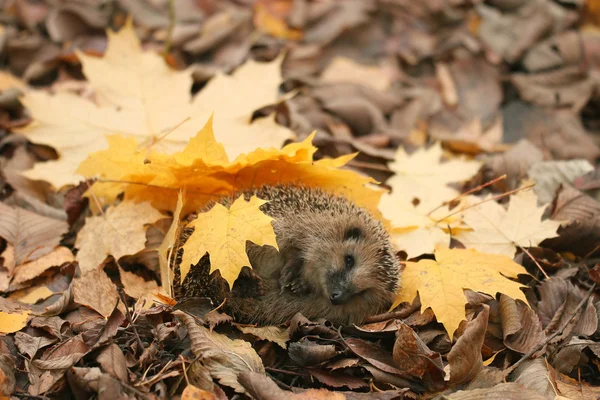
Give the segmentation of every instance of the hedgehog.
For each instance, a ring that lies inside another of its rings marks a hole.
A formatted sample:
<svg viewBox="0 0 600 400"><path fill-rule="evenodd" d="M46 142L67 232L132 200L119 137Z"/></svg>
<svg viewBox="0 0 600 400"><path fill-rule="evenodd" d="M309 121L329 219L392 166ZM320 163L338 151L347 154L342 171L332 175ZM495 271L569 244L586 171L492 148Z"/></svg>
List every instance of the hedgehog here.
<svg viewBox="0 0 600 400"><path fill-rule="evenodd" d="M400 267L388 234L383 225L367 210L358 206L346 197L329 193L321 189L294 185L261 186L244 192L247 201L253 194L267 201L260 209L274 219L273 226L279 250L271 246L259 246L247 241L246 249L251 265L243 268L230 291L217 270L209 275L210 262L208 253L193 267L179 285L179 267L183 253L182 247L193 230L187 228L182 231L176 255L174 287L175 299L180 301L196 297L210 297L216 305L225 300L224 307L238 322L262 325L277 325L285 323L298 313L312 320L323 318L337 325L360 324L369 316L385 311L389 307L400 284ZM232 198L222 198L219 203L229 205ZM187 218L188 222L196 217L193 213Z"/></svg>

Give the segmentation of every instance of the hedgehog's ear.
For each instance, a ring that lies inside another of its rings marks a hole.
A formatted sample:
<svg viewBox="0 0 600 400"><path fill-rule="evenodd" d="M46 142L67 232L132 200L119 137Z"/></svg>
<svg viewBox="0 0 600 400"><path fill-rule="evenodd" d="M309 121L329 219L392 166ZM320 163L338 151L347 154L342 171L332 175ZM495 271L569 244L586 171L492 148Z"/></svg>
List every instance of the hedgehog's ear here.
<svg viewBox="0 0 600 400"><path fill-rule="evenodd" d="M352 228L347 229L344 235L344 241L351 240L353 240L358 241L362 236L362 232L360 228L356 227L352 227Z"/></svg>

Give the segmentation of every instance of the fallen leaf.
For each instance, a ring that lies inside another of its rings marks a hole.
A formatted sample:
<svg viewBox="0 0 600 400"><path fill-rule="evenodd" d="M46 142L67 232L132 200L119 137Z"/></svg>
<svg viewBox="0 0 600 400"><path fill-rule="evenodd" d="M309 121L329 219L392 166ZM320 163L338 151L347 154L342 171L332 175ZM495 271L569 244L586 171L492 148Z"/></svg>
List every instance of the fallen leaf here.
<svg viewBox="0 0 600 400"><path fill-rule="evenodd" d="M395 161L388 166L395 174L386 183L392 187L392 193L383 195L379 208L392 214L396 203L412 203L415 198L420 208L427 212L431 211L445 201L453 199L460 193L456 190L446 185L450 183L467 180L477 173L482 164L477 161L470 161L462 158L441 162L442 149L441 144L437 143L427 149L419 149L409 155L402 147L397 150Z"/></svg>
<svg viewBox="0 0 600 400"><path fill-rule="evenodd" d="M181 400L217 400L217 397L212 393L199 388L190 384L186 386L181 395Z"/></svg>
<svg viewBox="0 0 600 400"><path fill-rule="evenodd" d="M111 315L119 300L119 296L115 286L103 270L94 269L82 276L73 280L74 301L79 304L89 307L107 318Z"/></svg>
<svg viewBox="0 0 600 400"><path fill-rule="evenodd" d="M557 197L552 206L553 208L551 218L558 221L569 221L567 225L560 228L560 237L549 239L546 243L547 246L557 251L568 251L574 254L590 257L599 251L598 245L600 238L600 203L593 198L569 186L564 186L558 192Z"/></svg>
<svg viewBox="0 0 600 400"><path fill-rule="evenodd" d="M276 343L283 349L287 349L286 342L290 340L289 335L289 329L285 329L275 326L255 327L236 325L238 329L247 334L253 335L261 339Z"/></svg>
<svg viewBox="0 0 600 400"><path fill-rule="evenodd" d="M557 190L561 185L571 185L576 178L594 170L594 167L586 160L570 160L568 161L543 161L533 164L529 169L527 173L530 179L534 180L536 184L533 189L537 196L539 201L543 204L551 203L554 200Z"/></svg>
<svg viewBox="0 0 600 400"><path fill-rule="evenodd" d="M527 274L525 269L508 257L500 255L481 253L474 250L450 249L439 248L435 252L435 260L422 260L418 262L406 262L406 267L402 275L402 288L395 300L392 308L403 302L412 303L418 292L421 303L421 311L430 307L435 314L437 321L443 324L451 339L461 320L465 319L465 305L467 301L464 292L465 288L495 296L496 293L503 293L514 299L519 299L526 302L526 298L521 290L522 284L511 281L505 277L517 278L517 274Z"/></svg>
<svg viewBox="0 0 600 400"><path fill-rule="evenodd" d="M9 313L0 311L0 333L6 334L16 332L20 330L26 326L28 318L30 311L24 311L20 313Z"/></svg>
<svg viewBox="0 0 600 400"><path fill-rule="evenodd" d="M474 230L472 231L461 231L455 237L468 248L472 248L482 252L505 255L509 257L513 257L518 247L531 247L536 246L544 240L558 236L556 232L562 222L550 220L541 221L546 206L538 207L538 198L531 190L523 190L514 195L510 196L508 211L501 205L494 201L488 201L463 211L463 221Z"/></svg>
<svg viewBox="0 0 600 400"><path fill-rule="evenodd" d="M230 76L220 74L213 78L193 100L190 94L192 70L178 72L170 69L159 54L143 50L129 22L119 32L108 31L109 41L104 58L97 58L78 52L85 74L100 100L111 105L100 107L83 98L64 92L52 96L42 91L30 91L21 99L33 117L34 123L19 130L32 141L54 147L61 157L57 160L40 163L24 174L31 179L44 180L58 187L71 183L76 184L82 178L74 172L89 153L107 148L105 135L120 132L135 138L137 144L147 147L155 147L168 151L181 150L205 123L214 111L220 141L234 145L226 150L231 158L260 146L279 147L285 140L293 137L292 131L278 125L270 118L263 118L257 128L250 123L252 114L256 109L276 102L281 81L280 66L282 57L270 63L260 63L250 60ZM252 135L240 134L241 130L252 130Z"/></svg>
<svg viewBox="0 0 600 400"><path fill-rule="evenodd" d="M448 354L448 364L450 368L450 383L456 385L473 380L483 368L483 363L481 349L483 345L487 328L489 315L489 306L483 305L483 310L472 320L467 323L464 332L454 345Z"/></svg>
<svg viewBox="0 0 600 400"><path fill-rule="evenodd" d="M177 200L176 207L173 213L173 220L162 242L157 250L158 254L160 271L161 285L161 289L163 289L169 297L173 297L171 292L172 288L169 283L173 281L171 274L172 274L172 270L169 264L169 262L172 250L175 246L177 238L179 237L181 212L183 205L183 192L179 191Z"/></svg>
<svg viewBox="0 0 600 400"><path fill-rule="evenodd" d="M253 196L247 203L241 195L229 208L217 203L210 211L198 214L197 218L186 227L193 228L198 227L190 236L183 247L184 252L181 264L181 280L183 280L189 271L191 266L196 264L208 251L210 256L211 272L218 268L222 276L233 288L233 283L237 278L243 266L249 266L250 262L246 253L246 240L260 246L269 245L278 249L274 231L270 221L274 219L261 212L259 207L267 202Z"/></svg>
<svg viewBox="0 0 600 400"><path fill-rule="evenodd" d="M79 250L76 258L83 274L96 269L107 256L111 255L117 260L122 256L134 254L144 249L146 238L146 224L151 224L162 218L162 214L152 207L148 202L142 203L137 203L125 201L116 206L110 207L104 215L86 218L86 223L77 236L75 245Z"/></svg>
<svg viewBox="0 0 600 400"><path fill-rule="evenodd" d="M135 299L137 299L147 294L154 292L158 289L157 283L153 280L146 281L143 277L131 272L126 271L119 267L119 272L123 289L127 295Z"/></svg>
<svg viewBox="0 0 600 400"><path fill-rule="evenodd" d="M254 4L254 9L253 20L254 24L258 29L275 37L290 40L298 40L302 38L302 31L289 27L285 20L285 17L288 13L292 3L288 1L259 1Z"/></svg>
<svg viewBox="0 0 600 400"><path fill-rule="evenodd" d="M245 389L238 381L238 376L241 372L250 371L264 374L264 367L260 358L252 347L250 343L242 340L232 340L225 336L215 332L210 331L204 327L196 324L194 318L179 311L175 313L181 318L188 329L193 354L201 360L203 365L208 369L212 377L219 380L221 384L232 388L239 393L246 393Z"/></svg>
<svg viewBox="0 0 600 400"><path fill-rule="evenodd" d="M14 246L16 264L18 265L26 261L31 261L49 253L59 244L62 235L68 230L68 226L66 222L42 216L20 208L12 208L0 202L0 236L7 240L10 244Z"/></svg>
<svg viewBox="0 0 600 400"><path fill-rule="evenodd" d="M27 304L34 304L41 300L45 300L55 293L46 286L36 286L38 287L29 288L21 290L11 293L10 298L21 302Z"/></svg>
<svg viewBox="0 0 600 400"><path fill-rule="evenodd" d="M37 277L50 268L74 261L75 259L72 252L67 247L59 246L50 253L40 257L34 261L19 265L15 270L11 284L18 285L26 282Z"/></svg>
<svg viewBox="0 0 600 400"><path fill-rule="evenodd" d="M125 191L125 199L150 200L157 209L175 210L178 190L185 189L183 214L199 210L215 201L215 197L229 196L236 192L266 185L297 183L310 187L316 187L347 196L358 204L377 213L377 205L383 191L364 186L375 181L351 171L339 169L356 156L352 154L333 159L312 160L317 149L312 144L313 134L302 142L289 144L280 150L274 148L258 149L247 154L242 154L230 163L222 145L215 141L210 119L203 129L193 138L182 152L171 155L154 151L150 152L139 150L135 141L116 135L108 138L110 145L108 150L91 154L80 166L79 172L89 177L99 176L112 182L96 182L91 189L98 201L111 204L119 193Z"/></svg>
<svg viewBox="0 0 600 400"><path fill-rule="evenodd" d="M359 64L349 58L337 56L331 62L321 75L321 82L330 83L349 82L368 86L379 91L384 91L389 87L391 82L390 78L382 68L378 66L368 66Z"/></svg>

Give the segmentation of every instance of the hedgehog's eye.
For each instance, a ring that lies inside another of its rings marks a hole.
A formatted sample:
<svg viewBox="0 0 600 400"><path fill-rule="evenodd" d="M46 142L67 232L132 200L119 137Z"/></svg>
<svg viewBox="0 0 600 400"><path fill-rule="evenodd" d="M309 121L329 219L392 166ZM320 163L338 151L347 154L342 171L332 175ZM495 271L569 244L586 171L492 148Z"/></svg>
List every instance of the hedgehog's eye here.
<svg viewBox="0 0 600 400"><path fill-rule="evenodd" d="M344 235L344 240L357 240L357 241L361 238L362 234L362 233L359 227L354 227L347 230Z"/></svg>
<svg viewBox="0 0 600 400"><path fill-rule="evenodd" d="M353 256L351 255L345 255L344 260L346 269L351 269L355 264L355 260Z"/></svg>

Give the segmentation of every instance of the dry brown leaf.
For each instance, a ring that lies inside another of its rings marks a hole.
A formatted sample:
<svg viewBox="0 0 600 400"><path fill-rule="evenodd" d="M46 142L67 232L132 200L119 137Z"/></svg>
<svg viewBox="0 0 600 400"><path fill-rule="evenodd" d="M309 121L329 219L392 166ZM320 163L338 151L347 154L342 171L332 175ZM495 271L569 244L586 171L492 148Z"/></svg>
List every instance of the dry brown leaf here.
<svg viewBox="0 0 600 400"><path fill-rule="evenodd" d="M221 384L232 388L237 392L242 393L246 393L245 389L238 381L238 376L241 372L248 371L264 374L264 367L259 356L248 342L241 340L232 340L225 336L215 332L212 332L202 326L197 325L193 317L181 312L175 312L181 318L188 329L191 343L191 349L194 355L199 358L203 365L209 370L211 375L214 379L218 379Z"/></svg>
<svg viewBox="0 0 600 400"><path fill-rule="evenodd" d="M289 333L289 329L284 329L276 326L256 327L236 325L238 329L245 333L253 335L261 339L266 340L278 344L281 348L286 349L287 347L286 342L290 340Z"/></svg>
<svg viewBox="0 0 600 400"><path fill-rule="evenodd" d="M544 155L541 150L526 139L521 139L509 150L504 153L491 156L484 156L485 163L484 172L490 172L489 178L495 178L503 175L507 175L506 179L493 185L501 191L509 191L517 188L521 182L526 176L529 169L534 163L543 161Z"/></svg>
<svg viewBox="0 0 600 400"><path fill-rule="evenodd" d="M125 356L118 345L113 343L101 350L96 359L96 360L100 365L103 370L115 378L123 382L128 382L128 373Z"/></svg>
<svg viewBox="0 0 600 400"><path fill-rule="evenodd" d="M147 294L155 292L158 288L157 283L153 280L147 281L142 277L131 272L126 271L119 267L119 270L121 281L124 290L127 295L135 299L137 299Z"/></svg>
<svg viewBox="0 0 600 400"><path fill-rule="evenodd" d="M74 261L75 259L71 250L63 246L59 246L50 253L40 257L37 260L22 264L15 269L11 284L18 285L28 281L40 275L45 271L55 266L59 266L65 263Z"/></svg>
<svg viewBox="0 0 600 400"><path fill-rule="evenodd" d="M144 249L146 238L146 224L151 224L163 218L162 214L151 206L149 202L141 203L136 203L129 201L125 201L115 206L109 207L105 214L98 216L86 218L86 222L83 228L79 231L75 245L79 250L76 258L83 274L96 269L107 256L111 255L117 260L122 256L134 254Z"/></svg>
<svg viewBox="0 0 600 400"><path fill-rule="evenodd" d="M68 230L68 226L66 222L42 216L20 208L12 208L0 202L0 236L7 240L10 244L14 246L16 264L18 265L26 261L31 261L51 252L59 243L63 234Z"/></svg>
<svg viewBox="0 0 600 400"><path fill-rule="evenodd" d="M550 220L541 221L546 206L538 207L538 198L532 190L523 190L510 197L510 202L507 210L495 201L488 201L463 211L463 219L474 231L460 231L455 237L468 248L472 248L482 252L505 255L512 258L518 247L531 247L536 246L544 240L558 236L556 232L562 222Z"/></svg>
<svg viewBox="0 0 600 400"><path fill-rule="evenodd" d="M568 251L575 254L583 256L591 256L599 250L597 247L600 239L600 203L591 197L569 186L565 186L560 190L554 203L551 218L555 220L568 220L570 222L560 230L560 237L547 241L546 245L551 248L558 251Z"/></svg>
<svg viewBox="0 0 600 400"><path fill-rule="evenodd" d="M29 288L16 291L10 294L8 298L19 301L26 304L34 304L41 300L44 300L51 296L55 293L46 286L38 286Z"/></svg>
<svg viewBox="0 0 600 400"><path fill-rule="evenodd" d="M348 58L338 56L333 59L321 76L321 82L328 83L349 82L369 86L378 91L385 91L390 85L391 81L385 70L378 66L367 66L359 64Z"/></svg>
<svg viewBox="0 0 600 400"><path fill-rule="evenodd" d="M537 315L531 308L502 294L499 301L502 326L503 332L504 344L510 349L524 354L527 353L544 340L546 336L542 327L541 321Z"/></svg>
<svg viewBox="0 0 600 400"><path fill-rule="evenodd" d="M470 381L476 377L483 368L483 363L481 350L483 345L488 324L489 312L489 306L483 304L483 310L473 320L468 322L463 333L454 345L448 354L448 361L450 369L450 380L451 384L456 385Z"/></svg>
<svg viewBox="0 0 600 400"><path fill-rule="evenodd" d="M82 276L73 280L74 300L77 303L91 308L107 318L111 315L119 300L119 298L116 287L103 270L95 269L88 272Z"/></svg>

